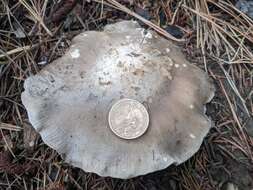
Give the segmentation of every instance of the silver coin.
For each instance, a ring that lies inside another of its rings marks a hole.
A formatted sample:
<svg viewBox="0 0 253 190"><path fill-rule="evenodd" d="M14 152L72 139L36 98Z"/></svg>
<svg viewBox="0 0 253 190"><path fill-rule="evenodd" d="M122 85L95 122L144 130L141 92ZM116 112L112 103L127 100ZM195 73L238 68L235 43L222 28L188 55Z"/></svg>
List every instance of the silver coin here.
<svg viewBox="0 0 253 190"><path fill-rule="evenodd" d="M148 127L149 123L149 115L144 105L137 101L132 99L122 99L118 101L111 107L111 108L109 112L108 120L110 128L117 136L122 138L125 139L134 139L139 137L144 134Z"/></svg>

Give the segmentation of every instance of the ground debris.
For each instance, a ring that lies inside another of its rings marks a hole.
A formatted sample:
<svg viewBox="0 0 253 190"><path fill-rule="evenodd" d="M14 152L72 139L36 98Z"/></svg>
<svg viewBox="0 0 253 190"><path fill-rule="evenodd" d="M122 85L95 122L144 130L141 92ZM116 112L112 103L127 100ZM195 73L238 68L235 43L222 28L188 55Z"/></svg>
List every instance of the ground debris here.
<svg viewBox="0 0 253 190"><path fill-rule="evenodd" d="M66 19L67 16L72 10L75 6L77 2L77 0L63 0L65 1L61 1L58 5L57 3L55 10L52 13L51 17L51 21L58 24L63 20Z"/></svg>
<svg viewBox="0 0 253 190"><path fill-rule="evenodd" d="M65 186L62 184L57 182L55 183L51 183L45 188L48 190L66 190ZM42 190L44 190L44 188L39 189Z"/></svg>
<svg viewBox="0 0 253 190"><path fill-rule="evenodd" d="M210 74L216 85L216 95L214 99L207 107L207 112L214 122L212 131L208 135L199 152L191 159L182 165L151 174L128 180L122 180L100 177L94 174L84 172L77 168L71 167L63 162L57 153L42 143L38 143L28 155L28 149L24 148L23 130L11 130L2 128L0 154L0 189L7 189L9 183L13 185L10 189L31 189L35 187L43 189L53 183L66 184L65 189L95 189L112 190L152 189L160 190L174 188L182 190L201 189L213 190L221 189L222 185L229 182L234 184L241 190L245 190L245 184L252 190L253 172L244 168L253 165L253 160L252 120L240 115L241 108L236 96L241 95L252 119L253 106L252 91L253 87L252 62L253 33L250 32L253 22L250 18L248 5L241 11L249 15L240 14L235 8L236 2L252 2L244 0L235 1L222 0L218 1L196 0L155 1L147 0L143 1L121 0L120 2L126 7L134 11L134 7L149 3L153 6L141 6L150 13L152 22L163 27L167 25L176 25L186 31L191 31L182 45L188 58ZM27 9L18 1L2 1L0 3L0 122L21 127L23 122L28 120L20 100L20 95L23 90L23 82L25 78L40 71L44 67L58 57L64 54L67 48L68 40L84 30L101 30L105 24L116 22L121 19L135 19L126 13L106 5L113 0L77 1L78 9L78 14L69 9L58 19L54 18L57 23L52 23L50 13L56 11L58 2L66 1L28 1L33 9ZM3 137L7 137L12 150L17 158L13 157L7 148ZM43 22L54 35L49 35L42 26ZM52 166L55 170L53 179L46 177L52 173ZM228 175L237 168L241 168L233 175ZM44 54L49 57L44 65ZM227 75L221 70L220 65L223 65ZM68 18L68 27L63 26ZM28 165L34 165L34 172ZM234 150L241 152L239 156ZM170 185L171 178L174 182ZM231 160L237 161L233 164ZM243 177L246 173L247 177Z"/></svg>
<svg viewBox="0 0 253 190"><path fill-rule="evenodd" d="M6 172L7 174L14 175L20 175L26 171L27 170L31 168L32 167L28 165L30 164L21 164L13 162L11 154L7 151L1 151L0 154L0 170Z"/></svg>
<svg viewBox="0 0 253 190"><path fill-rule="evenodd" d="M37 132L35 130L31 125L31 124L25 122L23 126L23 132L24 130L23 136L24 148L28 150L29 151L35 150L36 146L39 136Z"/></svg>

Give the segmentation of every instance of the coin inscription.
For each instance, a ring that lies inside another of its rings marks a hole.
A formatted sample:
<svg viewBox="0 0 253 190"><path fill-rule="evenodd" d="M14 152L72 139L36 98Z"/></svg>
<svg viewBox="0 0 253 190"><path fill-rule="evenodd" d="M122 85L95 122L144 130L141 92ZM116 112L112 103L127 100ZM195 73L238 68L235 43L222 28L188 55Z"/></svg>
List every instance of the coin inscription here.
<svg viewBox="0 0 253 190"><path fill-rule="evenodd" d="M108 119L110 128L117 136L118 136L124 139L134 139L139 137L144 134L148 127L149 123L149 115L144 105L137 101L132 99L122 99L118 101L110 108Z"/></svg>

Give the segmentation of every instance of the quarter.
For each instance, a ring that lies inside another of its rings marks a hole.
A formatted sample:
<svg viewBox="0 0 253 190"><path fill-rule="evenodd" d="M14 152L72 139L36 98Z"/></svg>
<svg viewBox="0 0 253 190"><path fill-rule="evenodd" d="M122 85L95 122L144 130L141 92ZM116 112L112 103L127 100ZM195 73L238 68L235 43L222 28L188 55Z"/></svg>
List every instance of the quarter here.
<svg viewBox="0 0 253 190"><path fill-rule="evenodd" d="M137 101L138 100L130 99L126 99L126 98L118 101L112 106L109 112L108 119L110 129L119 137L125 139L134 139L139 137L143 135L146 131L149 125L149 115L147 110L144 105Z"/></svg>

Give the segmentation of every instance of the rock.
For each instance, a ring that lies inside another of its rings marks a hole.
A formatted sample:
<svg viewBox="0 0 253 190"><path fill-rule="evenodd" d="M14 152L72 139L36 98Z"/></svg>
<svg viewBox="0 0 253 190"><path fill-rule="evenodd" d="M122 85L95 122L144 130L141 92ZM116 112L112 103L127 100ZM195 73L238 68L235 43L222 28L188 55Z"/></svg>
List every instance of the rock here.
<svg viewBox="0 0 253 190"><path fill-rule="evenodd" d="M251 0L246 1L248 0L238 0L236 4L236 8L240 9L239 10L247 15L253 19L253 1Z"/></svg>

